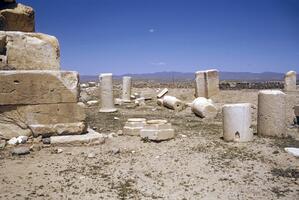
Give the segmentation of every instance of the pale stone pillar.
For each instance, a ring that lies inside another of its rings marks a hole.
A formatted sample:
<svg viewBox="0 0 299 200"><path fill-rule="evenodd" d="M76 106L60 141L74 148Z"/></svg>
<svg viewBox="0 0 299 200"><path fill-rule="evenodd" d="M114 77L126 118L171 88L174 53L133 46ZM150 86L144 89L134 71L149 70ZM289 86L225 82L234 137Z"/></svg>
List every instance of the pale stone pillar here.
<svg viewBox="0 0 299 200"><path fill-rule="evenodd" d="M202 118L212 118L216 117L217 113L217 108L215 107L210 99L207 99L203 97L198 97L200 98L197 98L193 101L191 106L192 112L196 114L198 116Z"/></svg>
<svg viewBox="0 0 299 200"><path fill-rule="evenodd" d="M168 107L166 108L172 109L178 111L183 110L184 108L184 103L180 100L175 97L171 96L164 96L163 99L163 106Z"/></svg>
<svg viewBox="0 0 299 200"><path fill-rule="evenodd" d="M252 141L253 137L253 133L251 127L250 129L251 123L251 104L247 103L241 103L239 104L228 104L224 105L222 109L223 119L223 136L225 141L241 142L245 142Z"/></svg>
<svg viewBox="0 0 299 200"><path fill-rule="evenodd" d="M290 71L286 73L284 79L284 90L287 91L296 91L296 72L294 71Z"/></svg>
<svg viewBox="0 0 299 200"><path fill-rule="evenodd" d="M263 90L258 93L258 110L257 127L257 131L259 135L266 136L273 136L282 137L286 135L286 94L278 90Z"/></svg>
<svg viewBox="0 0 299 200"><path fill-rule="evenodd" d="M195 84L196 82L195 89L195 97L203 97L210 98L210 97L218 94L219 92L219 74L218 70L214 69L210 69L212 70L201 71L197 71L195 74Z"/></svg>
<svg viewBox="0 0 299 200"><path fill-rule="evenodd" d="M99 76L99 78L101 89L101 107L100 112L114 112L117 110L114 106L113 95L113 86L112 77L112 73L104 73Z"/></svg>
<svg viewBox="0 0 299 200"><path fill-rule="evenodd" d="M123 79L122 97L123 101L126 102L130 102L131 94L132 78L128 76L124 76Z"/></svg>

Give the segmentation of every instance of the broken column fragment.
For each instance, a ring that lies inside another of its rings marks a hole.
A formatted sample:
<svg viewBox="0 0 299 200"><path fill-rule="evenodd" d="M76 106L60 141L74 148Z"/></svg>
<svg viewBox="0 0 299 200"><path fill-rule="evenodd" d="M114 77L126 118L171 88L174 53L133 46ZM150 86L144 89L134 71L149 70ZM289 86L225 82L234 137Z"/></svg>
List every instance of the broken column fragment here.
<svg viewBox="0 0 299 200"><path fill-rule="evenodd" d="M130 101L131 95L132 79L132 78L128 76L124 76L123 79L122 97L122 100L125 102L130 102L131 100Z"/></svg>
<svg viewBox="0 0 299 200"><path fill-rule="evenodd" d="M160 141L167 140L171 139L175 137L175 133L173 127L172 129L171 123L168 123L167 120L148 120L143 129L140 131L140 135L142 138L151 140L156 141Z"/></svg>
<svg viewBox="0 0 299 200"><path fill-rule="evenodd" d="M263 90L258 93L258 110L257 127L257 131L259 135L264 136L269 136L284 137L286 134L286 94L278 90Z"/></svg>
<svg viewBox="0 0 299 200"><path fill-rule="evenodd" d="M3 1L5 2L0 2L0 30L9 31L35 32L35 15L34 11L31 7L23 5L19 3L15 3L15 1Z"/></svg>
<svg viewBox="0 0 299 200"><path fill-rule="evenodd" d="M168 108L176 111L180 111L184 109L185 108L185 104L180 100L175 97L171 96L164 96L163 99L163 106L167 107Z"/></svg>
<svg viewBox="0 0 299 200"><path fill-rule="evenodd" d="M113 94L113 88L112 73L104 73L99 76L101 91L101 107L100 112L113 112L117 111L117 110L114 105Z"/></svg>
<svg viewBox="0 0 299 200"><path fill-rule="evenodd" d="M146 123L146 119L144 118L129 118L127 122L126 122L124 127L123 130L123 134L126 135L135 136L139 136L140 134L141 129L143 128Z"/></svg>
<svg viewBox="0 0 299 200"><path fill-rule="evenodd" d="M163 90L158 93L157 98L162 98L167 92L168 94L168 89L166 88L163 89Z"/></svg>
<svg viewBox="0 0 299 200"><path fill-rule="evenodd" d="M201 71L197 71L195 74L195 84L196 82L195 89L195 97L202 97L209 98L219 93L219 74L218 70L214 69L210 69L212 70Z"/></svg>
<svg viewBox="0 0 299 200"><path fill-rule="evenodd" d="M74 103L78 101L79 91L79 76L77 72L67 71L60 71L38 70L22 70L18 71L0 71L0 105L13 105L17 104L26 105L30 104L61 103Z"/></svg>
<svg viewBox="0 0 299 200"><path fill-rule="evenodd" d="M0 65L0 70L60 70L60 50L58 40L53 36L48 35L40 33L31 33L4 31L0 31L0 56L2 57L2 61Z"/></svg>
<svg viewBox="0 0 299 200"><path fill-rule="evenodd" d="M294 71L290 71L286 73L284 79L284 91L296 91L296 72Z"/></svg>
<svg viewBox="0 0 299 200"><path fill-rule="evenodd" d="M215 105L213 104L212 100L204 98L205 97L198 97L192 102L191 107L192 112L196 114L198 116L202 118L215 118L217 114L217 109Z"/></svg>
<svg viewBox="0 0 299 200"><path fill-rule="evenodd" d="M225 141L241 142L245 142L252 141L253 137L253 133L251 127L250 129L251 123L251 104L247 103L241 103L239 104L228 104L224 105L222 109L223 119L223 137Z"/></svg>

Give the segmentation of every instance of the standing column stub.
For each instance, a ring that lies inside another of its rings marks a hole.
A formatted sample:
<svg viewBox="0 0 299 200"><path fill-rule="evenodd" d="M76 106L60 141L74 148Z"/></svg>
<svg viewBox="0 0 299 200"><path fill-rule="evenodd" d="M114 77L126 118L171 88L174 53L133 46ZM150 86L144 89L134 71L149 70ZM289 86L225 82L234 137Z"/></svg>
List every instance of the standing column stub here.
<svg viewBox="0 0 299 200"><path fill-rule="evenodd" d="M113 88L112 73L102 73L99 77L101 92L101 105L100 112L113 112L117 111L117 110L114 105L113 96Z"/></svg>
<svg viewBox="0 0 299 200"><path fill-rule="evenodd" d="M131 95L132 79L132 78L128 76L124 76L123 79L122 97L122 100L125 102L130 102L131 100L130 101Z"/></svg>

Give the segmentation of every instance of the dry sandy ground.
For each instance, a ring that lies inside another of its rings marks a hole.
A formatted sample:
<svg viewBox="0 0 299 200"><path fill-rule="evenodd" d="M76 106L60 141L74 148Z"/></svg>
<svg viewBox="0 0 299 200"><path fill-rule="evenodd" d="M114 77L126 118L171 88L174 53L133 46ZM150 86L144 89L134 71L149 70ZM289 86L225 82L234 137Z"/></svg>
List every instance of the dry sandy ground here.
<svg viewBox="0 0 299 200"><path fill-rule="evenodd" d="M151 100L143 107L136 107L129 105L120 106L118 112L109 114L97 113L99 108L95 106L87 109L90 126L104 133L116 132L122 128L128 117L144 117L148 119L168 119L173 125L176 130L177 135L175 139L158 143L143 141L138 137L118 136L107 140L105 144L92 146L82 145L45 146L35 144L35 150L28 155L22 156L10 156L10 148L0 151L0 199L160 199L178 200L189 199L299 199L299 160L285 152L283 148L288 146L299 147L299 129L289 127L288 134L294 137L284 139L262 138L255 135L253 143L228 143L221 140L222 133L221 114L220 112L215 120L203 120L193 115L189 109L177 113L173 111L156 106L155 100ZM257 91L252 90L242 91L223 91L214 100L218 106L228 103L245 102L257 103ZM192 101L193 89L174 89L169 92L184 100ZM289 106L299 102L299 95L294 93L288 96ZM134 89L149 95L154 89L139 89ZM54 151L58 148L63 149L63 153L58 154ZM88 158L87 155L92 152L96 154L94 158ZM253 117L254 125L257 117ZM252 116L256 115L255 109Z"/></svg>

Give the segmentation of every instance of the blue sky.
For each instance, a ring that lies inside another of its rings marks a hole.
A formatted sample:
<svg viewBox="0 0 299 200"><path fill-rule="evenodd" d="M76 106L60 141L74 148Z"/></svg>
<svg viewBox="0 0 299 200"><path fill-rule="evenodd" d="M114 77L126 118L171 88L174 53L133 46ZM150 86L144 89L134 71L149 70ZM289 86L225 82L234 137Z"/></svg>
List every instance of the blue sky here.
<svg viewBox="0 0 299 200"><path fill-rule="evenodd" d="M163 0L19 0L18 2L32 6L36 12L36 31L54 35L59 39L61 48L61 61L62 69L78 71L82 74L88 75L98 74L102 72L111 72L115 74L172 71L191 72L211 68L216 68L222 71L237 71L262 72L266 71L283 72L293 69L299 71L299 0Z"/></svg>

